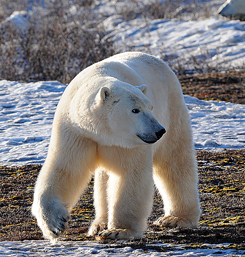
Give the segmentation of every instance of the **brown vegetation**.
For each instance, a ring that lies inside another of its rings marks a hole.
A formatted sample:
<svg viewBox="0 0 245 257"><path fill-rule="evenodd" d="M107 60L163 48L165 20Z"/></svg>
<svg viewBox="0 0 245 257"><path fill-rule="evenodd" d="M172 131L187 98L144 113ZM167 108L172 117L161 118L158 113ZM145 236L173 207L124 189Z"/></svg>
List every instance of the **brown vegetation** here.
<svg viewBox="0 0 245 257"><path fill-rule="evenodd" d="M145 239L141 240L134 240L123 242L123 246L128 245L135 247L139 246L144 248L147 244L161 242L186 244L186 247L209 247L202 244L224 243L228 243L230 247L237 249L245 249L245 204L244 200L245 194L244 168L245 150L235 151L229 151L218 153L213 153L202 151L197 151L197 156L199 168L199 187L202 211L200 225L198 229L172 229L160 228L153 225L153 221L158 217L163 214L163 206L162 201L157 191L154 198L154 207L148 223L148 229L145 234ZM34 185L41 165L31 165L21 167L0 167L0 181L1 185L0 198L0 240L22 240L33 239L37 240L42 239L42 234L36 223L36 220L31 215L31 208ZM93 198L93 180L72 212L69 227L63 235L63 240L94 240L94 238L88 237L86 233L90 223L94 217ZM100 243L108 243L113 241L107 240Z"/></svg>

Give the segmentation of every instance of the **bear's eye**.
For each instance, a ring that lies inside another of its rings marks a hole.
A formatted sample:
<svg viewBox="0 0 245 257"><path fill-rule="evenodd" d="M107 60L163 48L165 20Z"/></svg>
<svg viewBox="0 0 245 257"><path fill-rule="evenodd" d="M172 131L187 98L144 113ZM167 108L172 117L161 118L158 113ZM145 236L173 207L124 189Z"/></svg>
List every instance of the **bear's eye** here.
<svg viewBox="0 0 245 257"><path fill-rule="evenodd" d="M138 109L134 109L133 108L132 113L139 113L141 111Z"/></svg>

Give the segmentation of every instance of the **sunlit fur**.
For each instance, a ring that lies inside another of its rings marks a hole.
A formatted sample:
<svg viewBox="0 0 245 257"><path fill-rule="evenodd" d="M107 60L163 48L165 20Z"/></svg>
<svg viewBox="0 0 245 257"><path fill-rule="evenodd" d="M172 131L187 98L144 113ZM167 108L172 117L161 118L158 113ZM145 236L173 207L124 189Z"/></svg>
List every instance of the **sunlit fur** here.
<svg viewBox="0 0 245 257"><path fill-rule="evenodd" d="M116 238L120 239L142 237L147 225L147 219L151 212L153 197L153 183L155 183L163 199L165 215L157 220L156 224L160 226L178 226L197 227L200 214L198 193L197 188L198 176L189 117L184 101L180 85L176 77L167 65L158 59L149 55L134 52L116 55L89 67L77 75L67 87L58 105L54 120L48 155L36 182L32 212L36 218L45 238L53 240L61 234L67 225L69 214L86 187L93 173L95 176L94 203L96 212L96 216L89 230L90 235L98 235L103 238ZM167 132L158 140L155 133L164 127ZM141 138L149 140L155 144L148 144Z"/></svg>

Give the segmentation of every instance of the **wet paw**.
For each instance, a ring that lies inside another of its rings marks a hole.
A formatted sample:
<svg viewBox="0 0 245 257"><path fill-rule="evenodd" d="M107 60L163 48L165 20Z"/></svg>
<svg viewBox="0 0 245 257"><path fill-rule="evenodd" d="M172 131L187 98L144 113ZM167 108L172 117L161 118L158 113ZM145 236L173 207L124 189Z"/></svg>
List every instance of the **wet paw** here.
<svg viewBox="0 0 245 257"><path fill-rule="evenodd" d="M133 230L125 229L108 229L101 232L96 239L98 240L109 239L130 239L138 237L142 237L138 235L136 235L138 234L131 231Z"/></svg>
<svg viewBox="0 0 245 257"><path fill-rule="evenodd" d="M161 217L154 222L154 226L155 225L163 227L168 227L172 228L181 227L185 227L192 228L193 226L191 222L184 218L172 216L168 215L170 216L167 216Z"/></svg>

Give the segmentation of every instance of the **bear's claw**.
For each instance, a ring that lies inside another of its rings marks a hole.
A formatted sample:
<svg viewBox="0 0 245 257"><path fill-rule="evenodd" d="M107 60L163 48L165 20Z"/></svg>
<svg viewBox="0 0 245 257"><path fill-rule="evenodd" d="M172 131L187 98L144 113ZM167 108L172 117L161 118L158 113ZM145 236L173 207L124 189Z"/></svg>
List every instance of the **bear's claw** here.
<svg viewBox="0 0 245 257"><path fill-rule="evenodd" d="M54 235L54 237L58 237L59 235L63 233L66 228L68 223L67 221L65 223L64 220L66 220L68 220L64 218L64 219L59 221L55 224L52 224L52 227L50 226L51 227L50 230Z"/></svg>
<svg viewBox="0 0 245 257"><path fill-rule="evenodd" d="M56 238L60 236L64 231L66 228L68 224L69 216L65 217L62 215L58 215L58 217L52 217L51 222L47 223L52 234L52 237Z"/></svg>
<svg viewBox="0 0 245 257"><path fill-rule="evenodd" d="M160 226L163 227L171 227L169 228L184 227L192 228L194 227L192 223L186 219L185 218L177 217L169 215L170 216L166 216L158 218L154 223L154 225Z"/></svg>
<svg viewBox="0 0 245 257"><path fill-rule="evenodd" d="M52 229L51 230L51 231L54 235L58 237L59 235L59 233Z"/></svg>
<svg viewBox="0 0 245 257"><path fill-rule="evenodd" d="M110 239L130 239L135 238L140 236L137 236L137 233L133 233L133 231L128 229L108 229L99 233L99 234L96 238L97 240Z"/></svg>
<svg viewBox="0 0 245 257"><path fill-rule="evenodd" d="M59 223L59 225L60 231L64 231L66 227L67 226L63 223Z"/></svg>
<svg viewBox="0 0 245 257"><path fill-rule="evenodd" d="M107 223L105 222L98 222L100 223L94 222L90 227L88 233L89 236L94 236L107 229Z"/></svg>
<svg viewBox="0 0 245 257"><path fill-rule="evenodd" d="M69 218L68 217L66 218L62 216L58 218L62 219L60 220L66 223L67 221L68 223Z"/></svg>

